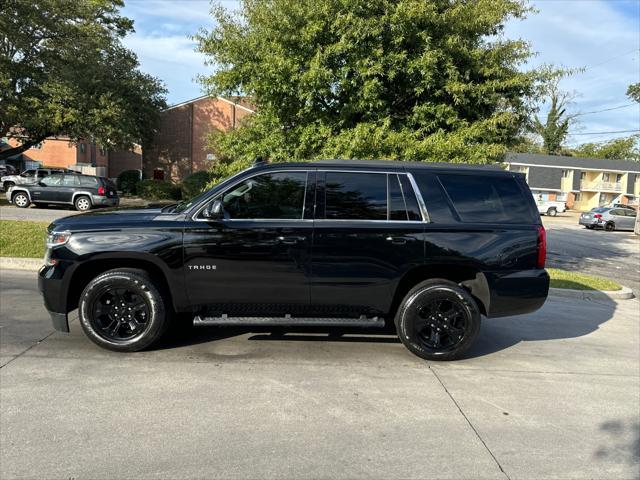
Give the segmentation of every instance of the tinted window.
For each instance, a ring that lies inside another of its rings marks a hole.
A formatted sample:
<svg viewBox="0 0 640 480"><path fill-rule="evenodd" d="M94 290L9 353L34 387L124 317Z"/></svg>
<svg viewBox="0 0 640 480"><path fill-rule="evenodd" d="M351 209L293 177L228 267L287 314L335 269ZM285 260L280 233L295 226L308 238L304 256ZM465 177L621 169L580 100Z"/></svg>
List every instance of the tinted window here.
<svg viewBox="0 0 640 480"><path fill-rule="evenodd" d="M405 175L399 175L399 177L403 192L405 200L408 218L409 220L414 221L421 221L422 218L417 200L415 192L407 176Z"/></svg>
<svg viewBox="0 0 640 480"><path fill-rule="evenodd" d="M479 175L453 175L445 174L438 177L460 218L463 222L482 223L529 223L534 220L530 206L530 199L524 195L516 180L512 177Z"/></svg>
<svg viewBox="0 0 640 480"><path fill-rule="evenodd" d="M38 170L38 177L43 177L49 175L49 171L45 170Z"/></svg>
<svg viewBox="0 0 640 480"><path fill-rule="evenodd" d="M263 174L246 180L225 193L222 197L223 207L226 218L235 219L302 219L306 184L306 172L282 172L284 173Z"/></svg>
<svg viewBox="0 0 640 480"><path fill-rule="evenodd" d="M620 209L613 209L615 210L611 210L610 213L612 215L619 216L623 216L625 215L624 210Z"/></svg>
<svg viewBox="0 0 640 480"><path fill-rule="evenodd" d="M79 181L77 176L71 175L65 175L63 179L62 185L65 186L75 186L79 185Z"/></svg>
<svg viewBox="0 0 640 480"><path fill-rule="evenodd" d="M404 200L401 187L399 181L398 176L394 174L390 174L388 177L389 199L389 219L392 220L406 221L408 219Z"/></svg>
<svg viewBox="0 0 640 480"><path fill-rule="evenodd" d="M62 176L58 175L53 175L45 178L41 180L41 184L42 183L47 186L57 186L61 185L62 180Z"/></svg>
<svg viewBox="0 0 640 480"><path fill-rule="evenodd" d="M325 179L325 218L330 219L383 220L387 220L387 178L386 174L366 173L327 172Z"/></svg>
<svg viewBox="0 0 640 480"><path fill-rule="evenodd" d="M33 177L35 173L35 170L26 170L28 171L24 171L21 175L25 177Z"/></svg>
<svg viewBox="0 0 640 480"><path fill-rule="evenodd" d="M81 186L88 187L97 187L98 183L98 182L97 178L88 176L81 176L80 178L79 176L80 184Z"/></svg>

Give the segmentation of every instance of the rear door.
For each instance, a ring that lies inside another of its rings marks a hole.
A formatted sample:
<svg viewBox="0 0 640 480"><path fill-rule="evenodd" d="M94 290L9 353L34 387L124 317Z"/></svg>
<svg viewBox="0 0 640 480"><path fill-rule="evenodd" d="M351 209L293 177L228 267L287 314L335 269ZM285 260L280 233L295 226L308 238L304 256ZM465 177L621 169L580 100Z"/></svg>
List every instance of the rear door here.
<svg viewBox="0 0 640 480"><path fill-rule="evenodd" d="M392 302L396 286L406 271L423 262L424 252L422 233L424 226L416 198L405 172L318 170L317 204L312 254L311 303L315 310L352 316L364 314L379 315L387 312Z"/></svg>

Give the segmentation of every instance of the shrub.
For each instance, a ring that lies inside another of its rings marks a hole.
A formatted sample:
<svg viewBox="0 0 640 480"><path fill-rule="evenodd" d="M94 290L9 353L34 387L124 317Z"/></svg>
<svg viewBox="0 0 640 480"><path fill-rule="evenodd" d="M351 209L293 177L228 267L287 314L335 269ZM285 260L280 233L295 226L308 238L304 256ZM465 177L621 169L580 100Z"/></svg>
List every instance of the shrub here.
<svg viewBox="0 0 640 480"><path fill-rule="evenodd" d="M137 184L141 181L140 176L140 171L136 170L126 170L121 173L117 178L117 188L122 191L126 194L135 194Z"/></svg>
<svg viewBox="0 0 640 480"><path fill-rule="evenodd" d="M136 190L138 195L145 199L152 200L167 200L165 199L177 200L181 200L181 188L179 184L173 184L173 183L160 180L142 180L137 184L137 188Z"/></svg>
<svg viewBox="0 0 640 480"><path fill-rule="evenodd" d="M190 175L183 180L182 187L182 199L188 200L196 196L205 190L212 177L211 173L207 171L200 171Z"/></svg>

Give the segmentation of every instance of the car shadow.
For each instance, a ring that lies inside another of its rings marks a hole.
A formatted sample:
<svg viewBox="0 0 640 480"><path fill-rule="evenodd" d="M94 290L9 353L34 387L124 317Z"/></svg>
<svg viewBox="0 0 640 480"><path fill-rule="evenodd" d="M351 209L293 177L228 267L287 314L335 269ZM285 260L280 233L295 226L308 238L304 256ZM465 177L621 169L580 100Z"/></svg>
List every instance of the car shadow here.
<svg viewBox="0 0 640 480"><path fill-rule="evenodd" d="M561 301L555 305L548 305L540 311L527 315L488 319L483 319L482 325L478 339L463 358L468 359L489 355L509 348L522 342L544 341L579 337L594 332L604 323L612 318L616 308L615 301L600 300L580 300L580 306L575 309L575 301ZM249 341L369 343L392 344L401 342L395 333L386 328L363 328L281 327L193 327L184 322L177 328L173 328L153 349L169 349L195 345L250 334Z"/></svg>

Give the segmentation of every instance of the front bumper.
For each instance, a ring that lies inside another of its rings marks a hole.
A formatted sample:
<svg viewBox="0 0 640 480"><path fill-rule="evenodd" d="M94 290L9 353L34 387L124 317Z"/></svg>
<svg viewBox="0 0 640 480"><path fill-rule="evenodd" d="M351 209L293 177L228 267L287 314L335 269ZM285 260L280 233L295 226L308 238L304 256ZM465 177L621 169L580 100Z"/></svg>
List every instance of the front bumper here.
<svg viewBox="0 0 640 480"><path fill-rule="evenodd" d="M60 271L56 271L56 268L52 266L44 266L39 270L38 277L38 287L43 296L44 305L51 317L54 329L63 332L69 332L68 314L66 311L66 290L63 283L63 277Z"/></svg>

